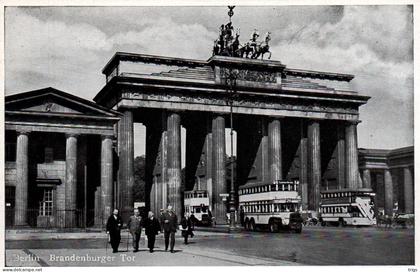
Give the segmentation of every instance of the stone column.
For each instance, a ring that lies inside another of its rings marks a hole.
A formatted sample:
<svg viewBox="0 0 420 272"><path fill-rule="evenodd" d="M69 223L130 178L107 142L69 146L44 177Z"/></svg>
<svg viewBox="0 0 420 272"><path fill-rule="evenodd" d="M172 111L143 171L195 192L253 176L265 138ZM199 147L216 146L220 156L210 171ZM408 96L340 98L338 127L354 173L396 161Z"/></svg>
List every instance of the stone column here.
<svg viewBox="0 0 420 272"><path fill-rule="evenodd" d="M104 223L102 207L101 202L101 187L99 186L97 186L95 191L94 198L94 225L97 227L105 227Z"/></svg>
<svg viewBox="0 0 420 272"><path fill-rule="evenodd" d="M308 185L308 208L317 212L319 211L320 193L321 171L321 158L320 135L320 126L319 122L312 120L308 125L308 150L309 172L309 179L310 183Z"/></svg>
<svg viewBox="0 0 420 272"><path fill-rule="evenodd" d="M308 207L308 149L307 128L307 124L302 119L301 122L301 127L300 132L301 130L300 149L300 180L302 204L302 209L307 211Z"/></svg>
<svg viewBox="0 0 420 272"><path fill-rule="evenodd" d="M111 136L102 136L101 149L101 187L100 185L101 190L102 222L103 225L106 225L107 218L111 215L113 206L113 153L112 149L113 145Z"/></svg>
<svg viewBox="0 0 420 272"><path fill-rule="evenodd" d="M15 205L15 218L14 222L15 226L23 226L27 225L27 217L28 195L28 144L29 140L28 137L29 131L17 131L17 136L16 159L16 182Z"/></svg>
<svg viewBox="0 0 420 272"><path fill-rule="evenodd" d="M274 181L271 178L269 152L268 125L265 119L262 119L260 123L261 135L261 144L260 142L261 150L261 166L262 174L261 172L262 180L263 182L267 183L271 183Z"/></svg>
<svg viewBox="0 0 420 272"><path fill-rule="evenodd" d="M359 179L358 160L357 137L357 121L352 121L347 124L345 129L346 149L346 168L347 188L354 189L358 189Z"/></svg>
<svg viewBox="0 0 420 272"><path fill-rule="evenodd" d="M157 194L156 185L156 178L154 177L153 176L152 181L149 196L149 203L150 201L149 207L150 211L151 211L157 215L159 214L159 209L157 205L157 201L156 192Z"/></svg>
<svg viewBox="0 0 420 272"><path fill-rule="evenodd" d="M74 134L66 134L66 164L65 187L66 213L65 211L66 224L65 222L66 227L76 227L77 221L76 223L77 193L77 139L78 135Z"/></svg>
<svg viewBox="0 0 420 272"><path fill-rule="evenodd" d="M161 204L161 208L166 209L169 200L168 195L168 132L165 127L165 129L162 133L161 146L161 154L160 152L161 160L160 158L161 164L161 171L160 182L158 179L158 184L161 184L156 189L158 193L157 198L161 201L160 206ZM166 114L164 117L166 121ZM161 192L158 191L160 190Z"/></svg>
<svg viewBox="0 0 420 272"><path fill-rule="evenodd" d="M173 112L168 114L167 122L168 144L168 162L167 160L168 168L168 199L174 210L178 217L181 218L182 212L181 185L181 130L180 126L181 118L179 113Z"/></svg>
<svg viewBox="0 0 420 272"><path fill-rule="evenodd" d="M384 181L385 201L385 214L391 216L392 216L393 210L393 184L392 177L391 173L389 169L385 169L387 170L384 170Z"/></svg>
<svg viewBox="0 0 420 272"><path fill-rule="evenodd" d="M364 169L363 172L363 188L367 188L371 189L371 174L369 169Z"/></svg>
<svg viewBox="0 0 420 272"><path fill-rule="evenodd" d="M409 167L405 167L403 171L404 171L404 196L405 212L410 214L414 213L414 206L413 181L411 172Z"/></svg>
<svg viewBox="0 0 420 272"><path fill-rule="evenodd" d="M274 182L275 181L283 179L282 168L282 158L281 135L281 121L278 119L274 119L269 122L268 127L268 146L269 160L270 176L270 180Z"/></svg>
<svg viewBox="0 0 420 272"><path fill-rule="evenodd" d="M205 141L206 151L206 166L205 164L206 170L207 190L209 197L209 206L211 210L213 207L213 197L212 166L212 153L213 155L212 148L212 122L210 118L208 116L207 120L207 124L206 129L207 129L207 133Z"/></svg>
<svg viewBox="0 0 420 272"><path fill-rule="evenodd" d="M212 163L213 167L212 171L213 189L213 216L216 217L216 222L219 224L224 221L225 216L227 211L226 206L226 202L223 202L221 197L218 195L222 193L227 194L226 168L225 157L225 118L219 115L213 116L212 125Z"/></svg>
<svg viewBox="0 0 420 272"><path fill-rule="evenodd" d="M342 124L338 124L340 125L337 125L337 171L338 189L342 189L346 187L346 143L345 138L344 127Z"/></svg>
<svg viewBox="0 0 420 272"><path fill-rule="evenodd" d="M121 119L119 122L119 135L118 139L119 143L119 173L118 182L119 204L120 213L124 221L127 221L132 212L134 203L133 202L134 171L134 146L133 123L133 113L129 110L125 110Z"/></svg>
<svg viewBox="0 0 420 272"><path fill-rule="evenodd" d="M167 204L167 161L168 147L167 140L167 115L165 111L156 113L155 118L149 117L146 126L146 169L145 176L148 196L146 196L146 201L149 201L150 205L150 210L158 214L161 209L166 208Z"/></svg>

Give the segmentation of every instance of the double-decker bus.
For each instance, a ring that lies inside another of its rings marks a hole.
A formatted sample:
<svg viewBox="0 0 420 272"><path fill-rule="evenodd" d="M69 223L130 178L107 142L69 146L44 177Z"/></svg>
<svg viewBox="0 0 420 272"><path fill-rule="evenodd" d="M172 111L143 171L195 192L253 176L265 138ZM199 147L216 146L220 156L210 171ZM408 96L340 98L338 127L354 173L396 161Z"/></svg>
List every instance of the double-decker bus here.
<svg viewBox="0 0 420 272"><path fill-rule="evenodd" d="M376 224L376 219L374 209L374 199L375 195L371 189L367 189L344 189L323 191L321 192L320 215L320 220L322 225L332 224L345 226L346 225L367 226Z"/></svg>
<svg viewBox="0 0 420 272"><path fill-rule="evenodd" d="M195 224L211 225L212 221L212 217L209 208L209 196L207 190L196 190L192 191L188 191L184 192L184 204L185 212L189 213L189 214L194 216L196 220Z"/></svg>
<svg viewBox="0 0 420 272"><path fill-rule="evenodd" d="M258 184L244 185L239 187L239 204L240 208L243 213L243 220L245 229L253 231L260 226L268 226L270 232L276 232L283 228L287 228L299 234L302 230L302 218L300 213L301 205L301 199L298 194L299 180L293 181L279 181L269 184Z"/></svg>

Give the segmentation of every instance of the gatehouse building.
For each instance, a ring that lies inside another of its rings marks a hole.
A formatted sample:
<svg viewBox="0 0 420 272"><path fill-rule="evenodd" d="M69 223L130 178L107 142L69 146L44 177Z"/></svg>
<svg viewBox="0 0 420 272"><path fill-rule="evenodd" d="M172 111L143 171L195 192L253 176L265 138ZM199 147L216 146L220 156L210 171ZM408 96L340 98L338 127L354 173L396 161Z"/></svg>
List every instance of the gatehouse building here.
<svg viewBox="0 0 420 272"><path fill-rule="evenodd" d="M218 222L223 221L228 211L226 196L229 195L230 209L238 205L238 187L245 184L269 184L284 179L297 181L303 210L319 211L320 190L372 188L379 193L378 204L386 214L392 214L395 200L402 201L401 209L410 214L413 210L413 149L389 150L358 150L357 127L360 122L359 109L370 99L352 88L353 75L291 68L279 61L270 60L270 31L259 41L259 33L255 30L250 41L241 45L231 22L234 7L229 7L229 23L220 27L219 38L214 42L213 56L206 60L200 60L120 52L115 53L103 69L104 85L91 102L52 88L38 90L7 96L5 105L6 195L6 219L8 226L68 227L102 226L113 208L119 208L125 221L134 209L134 147L135 143L134 124L141 123L146 127L145 206L157 214L170 203L180 218L183 211L184 192L197 188L207 191L209 198L209 207ZM236 168L227 174L226 140L225 132L229 128L236 133ZM181 128L186 129L185 179L182 174L181 155Z"/></svg>
<svg viewBox="0 0 420 272"><path fill-rule="evenodd" d="M413 212L413 148L390 151L357 149L357 125L360 121L358 109L370 99L351 89L349 83L353 79L352 75L292 69L278 61L215 56L205 61L126 53L116 53L104 68L105 85L91 102L52 88L33 91L5 97L6 211L8 225L19 226L27 225L43 227L80 227L86 225L100 225L113 207L118 207L127 215L133 208L134 167L134 123L143 123L146 128L146 206L156 212L172 203L179 216L183 208L183 192L192 190L199 180L201 189L209 191L211 209L215 217L225 217L227 206L220 196L231 191L226 168L225 129L231 127L229 99L232 101L233 127L237 134L237 156L234 191L244 183L270 183L274 180L288 179L299 180L303 209L316 210L319 204L319 191L326 188L372 188L379 193L378 207L391 214L397 201L401 212ZM186 151L185 180L181 179L181 126L186 129Z"/></svg>

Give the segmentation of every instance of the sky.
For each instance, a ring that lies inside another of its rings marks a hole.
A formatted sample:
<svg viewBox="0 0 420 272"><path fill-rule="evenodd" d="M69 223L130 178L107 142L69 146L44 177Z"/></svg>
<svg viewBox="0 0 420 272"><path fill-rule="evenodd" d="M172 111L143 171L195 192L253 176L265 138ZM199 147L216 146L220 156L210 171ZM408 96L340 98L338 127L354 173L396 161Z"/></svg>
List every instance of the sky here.
<svg viewBox="0 0 420 272"><path fill-rule="evenodd" d="M360 107L360 123L358 127L358 147L390 149L413 145L414 141L413 25L412 6L387 5L381 6L237 6L232 17L233 26L240 29L242 43L248 40L254 28L261 33L271 32L270 48L272 52L272 59L280 61L289 68L294 68L353 74L352 88L361 94L371 96L367 104ZM105 78L101 70L116 51L150 54L207 60L211 55L213 41L217 38L219 25L228 22L227 6L209 7L7 7L5 13L5 91L7 95L43 88L50 86L91 100L105 84ZM137 125L135 129L136 144L135 155L144 154L144 127Z"/></svg>

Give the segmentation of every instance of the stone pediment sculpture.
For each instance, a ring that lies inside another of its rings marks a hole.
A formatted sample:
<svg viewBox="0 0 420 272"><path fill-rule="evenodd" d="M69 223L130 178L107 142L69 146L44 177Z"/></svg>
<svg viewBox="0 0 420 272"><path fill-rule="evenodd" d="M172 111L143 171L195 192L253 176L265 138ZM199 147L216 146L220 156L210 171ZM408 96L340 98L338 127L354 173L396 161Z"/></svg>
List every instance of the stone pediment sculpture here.
<svg viewBox="0 0 420 272"><path fill-rule="evenodd" d="M254 30L249 41L245 43L241 44L239 40L240 34L240 30L239 28L235 31L230 18L234 15L233 10L235 6L228 6L229 10L228 14L229 16L229 21L226 25L222 24L219 29L219 36L214 42L213 52L213 56L216 55L245 58L258 59L261 55L261 59L264 59L264 55L267 53L269 54L268 59L272 58L271 57L271 53L269 49L269 43L271 39L271 32L267 33L263 41L258 40L259 36L260 36L257 29Z"/></svg>
<svg viewBox="0 0 420 272"><path fill-rule="evenodd" d="M55 115L70 116L79 116L77 115L88 116L115 117L115 113L95 104L91 102L58 90L50 87L42 89L9 96L6 97L5 106L6 111L10 112L29 113L38 114L38 116L51 114Z"/></svg>

